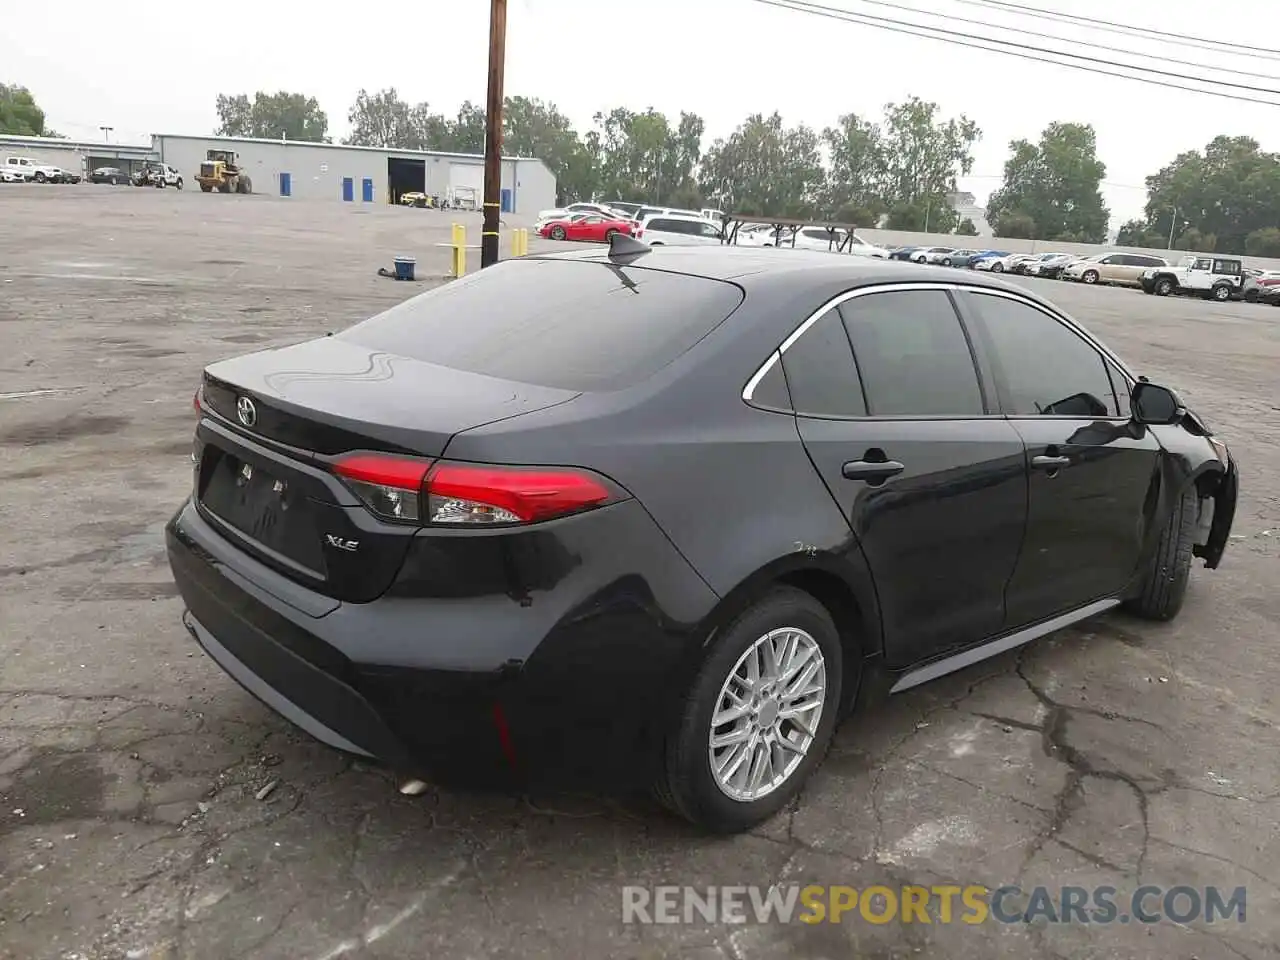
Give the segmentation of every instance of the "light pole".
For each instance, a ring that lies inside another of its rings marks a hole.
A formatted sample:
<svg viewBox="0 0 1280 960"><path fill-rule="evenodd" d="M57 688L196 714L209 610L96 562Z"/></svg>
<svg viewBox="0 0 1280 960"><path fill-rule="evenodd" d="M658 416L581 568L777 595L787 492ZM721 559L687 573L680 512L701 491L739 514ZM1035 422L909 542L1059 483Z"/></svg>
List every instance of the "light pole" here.
<svg viewBox="0 0 1280 960"><path fill-rule="evenodd" d="M1177 221L1178 209L1175 205L1173 208L1171 220L1171 225L1167 249L1171 250Z"/></svg>
<svg viewBox="0 0 1280 960"><path fill-rule="evenodd" d="M99 126L99 130L103 133L105 142L110 142L110 133L115 129L111 126L104 126Z"/></svg>
<svg viewBox="0 0 1280 960"><path fill-rule="evenodd" d="M491 0L491 10L486 120L483 218L481 250L481 268L498 263L501 202L502 145L503 122L502 118L507 0Z"/></svg>

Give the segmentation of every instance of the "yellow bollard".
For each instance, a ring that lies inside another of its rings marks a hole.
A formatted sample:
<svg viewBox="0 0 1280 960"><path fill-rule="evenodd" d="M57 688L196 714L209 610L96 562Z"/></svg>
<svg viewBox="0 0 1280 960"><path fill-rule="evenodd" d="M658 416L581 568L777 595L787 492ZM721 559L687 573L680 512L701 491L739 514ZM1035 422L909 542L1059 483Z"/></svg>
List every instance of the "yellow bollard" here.
<svg viewBox="0 0 1280 960"><path fill-rule="evenodd" d="M522 256L528 254L529 250L529 232L527 228L521 228L521 244Z"/></svg>
<svg viewBox="0 0 1280 960"><path fill-rule="evenodd" d="M528 233L527 229L517 229L512 231L512 255L516 257L521 257L528 254Z"/></svg>
<svg viewBox="0 0 1280 960"><path fill-rule="evenodd" d="M452 229L451 245L452 249L452 276L461 278L465 273L466 264L465 229L463 225L454 222Z"/></svg>

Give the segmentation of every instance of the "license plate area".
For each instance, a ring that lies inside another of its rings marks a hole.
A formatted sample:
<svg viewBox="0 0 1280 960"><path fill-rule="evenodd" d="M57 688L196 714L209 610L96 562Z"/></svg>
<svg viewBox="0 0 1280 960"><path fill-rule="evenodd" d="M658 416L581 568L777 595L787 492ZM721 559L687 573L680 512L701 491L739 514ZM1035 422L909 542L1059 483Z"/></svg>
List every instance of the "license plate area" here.
<svg viewBox="0 0 1280 960"><path fill-rule="evenodd" d="M214 445L207 445L202 456L199 483L199 502L214 518L246 539L250 545L277 559L283 558L316 579L326 579L326 567L314 506L297 483L256 463L252 463Z"/></svg>

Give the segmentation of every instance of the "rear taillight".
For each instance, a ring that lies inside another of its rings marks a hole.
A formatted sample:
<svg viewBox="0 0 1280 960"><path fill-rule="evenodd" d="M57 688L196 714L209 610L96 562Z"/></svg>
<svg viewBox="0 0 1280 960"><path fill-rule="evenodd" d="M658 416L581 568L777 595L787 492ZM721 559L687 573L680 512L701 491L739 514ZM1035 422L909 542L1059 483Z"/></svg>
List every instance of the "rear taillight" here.
<svg viewBox="0 0 1280 960"><path fill-rule="evenodd" d="M618 498L606 483L589 472L570 468L496 466L454 462L438 462L431 466L427 461L376 454L353 454L336 461L334 470L373 513L386 519L436 525L473 526L534 523L604 505Z"/></svg>
<svg viewBox="0 0 1280 960"><path fill-rule="evenodd" d="M422 517L421 505L423 481L430 465L429 461L370 454L354 454L340 459L334 466L335 472L344 479L347 485L373 513L387 519L406 521L419 521Z"/></svg>

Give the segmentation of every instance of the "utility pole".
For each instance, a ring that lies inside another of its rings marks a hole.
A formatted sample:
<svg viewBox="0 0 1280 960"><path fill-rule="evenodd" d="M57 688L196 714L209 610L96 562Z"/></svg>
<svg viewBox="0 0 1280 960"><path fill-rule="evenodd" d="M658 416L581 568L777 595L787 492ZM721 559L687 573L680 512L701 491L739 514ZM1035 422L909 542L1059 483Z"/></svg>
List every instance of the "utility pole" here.
<svg viewBox="0 0 1280 960"><path fill-rule="evenodd" d="M1169 233L1168 249L1172 250L1172 246L1178 213L1176 205L1172 213L1170 235Z"/></svg>
<svg viewBox="0 0 1280 960"><path fill-rule="evenodd" d="M488 82L486 120L483 220L481 251L481 268L488 267L498 262L501 195L504 68L507 0L491 0Z"/></svg>

